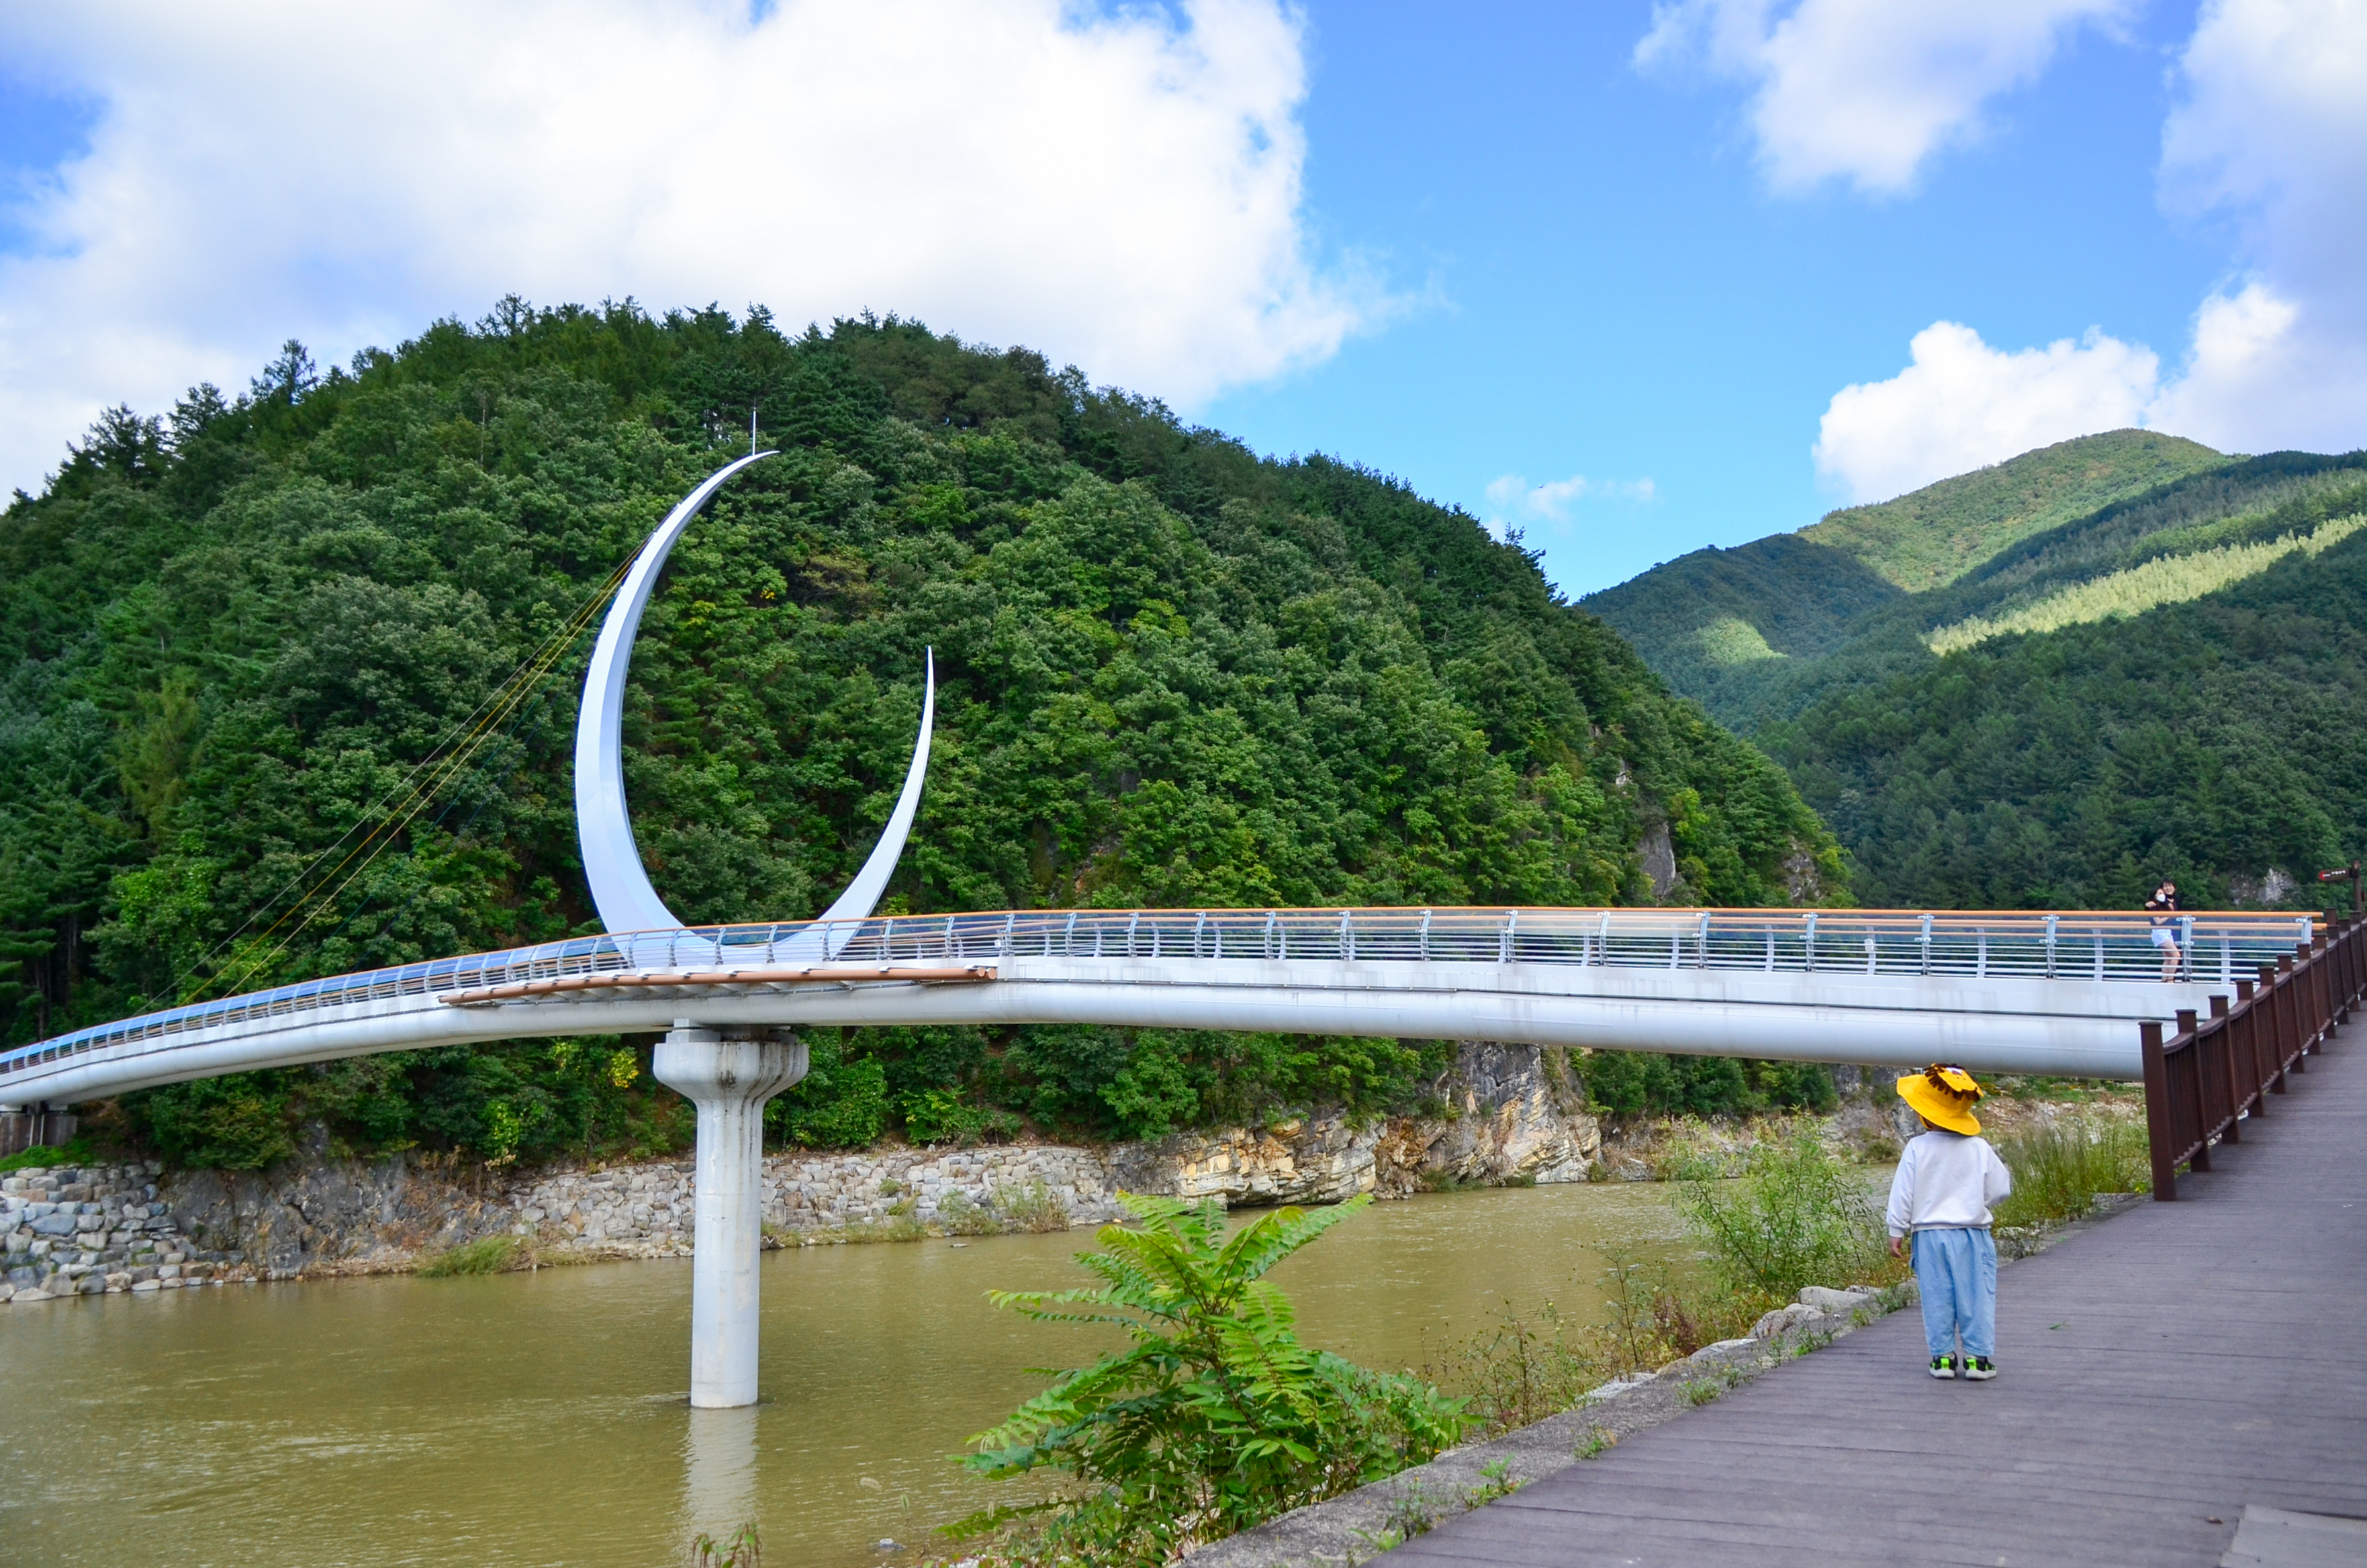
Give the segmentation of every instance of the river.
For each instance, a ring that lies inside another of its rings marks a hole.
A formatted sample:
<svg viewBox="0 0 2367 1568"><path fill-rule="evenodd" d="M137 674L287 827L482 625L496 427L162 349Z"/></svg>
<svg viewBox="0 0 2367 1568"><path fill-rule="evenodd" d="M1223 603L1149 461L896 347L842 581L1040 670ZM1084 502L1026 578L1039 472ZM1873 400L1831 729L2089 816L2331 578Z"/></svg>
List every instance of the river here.
<svg viewBox="0 0 2367 1568"><path fill-rule="evenodd" d="M787 1250L766 1256L764 1282L764 1403L748 1412L693 1412L686 1406L688 1266L663 1262L622 1263L474 1278L379 1278L85 1299L0 1312L0 1559L15 1562L118 1561L192 1568L527 1564L656 1568L685 1562L691 1537L754 1517L774 1568L855 1568L881 1561L878 1540L926 1544L931 1528L1014 1492L966 1478L945 1458L1044 1383L1025 1369L1090 1358L1083 1331L1026 1323L984 1301L989 1289L1064 1289L1085 1282L1068 1258L1093 1240L1078 1233ZM1683 1251L1662 1188L1610 1184L1425 1195L1353 1217L1274 1274L1299 1305L1302 1339L1377 1367L1412 1366L1479 1324L1499 1300L1595 1312L1605 1246L1660 1258Z"/></svg>

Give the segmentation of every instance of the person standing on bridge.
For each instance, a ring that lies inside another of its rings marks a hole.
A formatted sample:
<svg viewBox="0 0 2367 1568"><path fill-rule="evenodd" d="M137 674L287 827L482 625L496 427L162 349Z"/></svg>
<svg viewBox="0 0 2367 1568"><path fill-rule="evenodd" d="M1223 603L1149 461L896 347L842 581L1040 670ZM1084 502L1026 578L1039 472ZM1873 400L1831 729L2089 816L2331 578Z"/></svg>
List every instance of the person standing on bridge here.
<svg viewBox="0 0 2367 1568"><path fill-rule="evenodd" d="M2180 915L2182 906L2175 882L2165 878L2144 907L2151 917L2151 940L2164 954L2161 980L2167 983L2176 979L2182 955L2178 939L2180 931Z"/></svg>
<svg viewBox="0 0 2367 1568"><path fill-rule="evenodd" d="M1886 1216L1893 1256L1906 1253L1909 1236L1933 1378L1994 1379L1997 1255L1990 1230L1992 1207L2010 1192L2010 1176L1985 1138L1971 1108L1983 1092L1963 1067L1935 1065L1897 1081L1897 1092L1921 1117L1926 1131L1908 1142L1895 1175Z"/></svg>

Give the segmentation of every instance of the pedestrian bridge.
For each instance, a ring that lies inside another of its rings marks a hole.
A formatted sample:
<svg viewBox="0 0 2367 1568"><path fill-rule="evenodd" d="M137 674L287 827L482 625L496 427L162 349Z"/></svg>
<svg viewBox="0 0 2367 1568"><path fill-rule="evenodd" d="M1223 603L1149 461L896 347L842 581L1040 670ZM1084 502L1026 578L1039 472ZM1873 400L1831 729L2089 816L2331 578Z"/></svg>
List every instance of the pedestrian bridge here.
<svg viewBox="0 0 2367 1568"><path fill-rule="evenodd" d="M2167 984L2148 919L2130 915L1668 908L1349 909L1042 910L699 927L609 934L306 982L79 1030L0 1054L0 1104L66 1104L214 1074L471 1041L597 1033L802 1026L1082 1024L1421 1038L1481 1038L1554 1045L1918 1066L1944 1059L1981 1071L2139 1079L2139 1024L2197 1009L2312 939L2307 916L2236 913L2181 916L2185 976Z"/></svg>
<svg viewBox="0 0 2367 1568"><path fill-rule="evenodd" d="M818 920L750 926L693 926L666 907L640 863L624 794L622 718L631 642L671 548L708 500L737 472L773 454L754 450L714 472L669 514L621 576L585 673L573 776L583 870L605 934L314 981L144 1015L0 1052L0 1106L63 1106L158 1085L385 1051L522 1038L663 1030L652 1072L698 1107L691 1403L701 1407L745 1406L756 1401L763 1105L807 1070L798 1026L1070 1024L1417 1038L1474 1038L1552 1045L1916 1066L1946 1060L1980 1071L2135 1079L2146 1075L2146 1034L2313 942L2308 917L2239 914L2183 915L2176 929L2187 972L2166 983L2151 920L2125 914L1574 908L1070 910L874 916L917 816L934 722L934 653L925 653L919 733L900 795L868 859ZM2219 1096L2219 1074L2179 1102L2203 1117L2246 1102Z"/></svg>

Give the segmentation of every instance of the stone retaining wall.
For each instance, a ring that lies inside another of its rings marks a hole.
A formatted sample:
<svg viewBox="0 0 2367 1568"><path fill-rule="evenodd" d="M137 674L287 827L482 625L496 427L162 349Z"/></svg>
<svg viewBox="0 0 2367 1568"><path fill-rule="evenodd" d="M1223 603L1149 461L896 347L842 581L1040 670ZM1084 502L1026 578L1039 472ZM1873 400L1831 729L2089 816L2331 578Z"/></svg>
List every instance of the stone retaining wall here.
<svg viewBox="0 0 2367 1568"><path fill-rule="evenodd" d="M38 1301L62 1296L129 1291L145 1292L214 1282L226 1259L201 1252L183 1235L156 1182L163 1167L150 1165L27 1171L0 1180L0 1244L5 1244L6 1276L0 1278L0 1301Z"/></svg>
<svg viewBox="0 0 2367 1568"><path fill-rule="evenodd" d="M367 1162L314 1159L260 1172L164 1172L156 1165L24 1172L0 1184L0 1221L9 1270L0 1301L164 1287L196 1278L277 1278L397 1271L461 1244L504 1233L526 1238L544 1259L686 1256L693 1246L693 1163L686 1158L604 1168L564 1166L502 1173L410 1154ZM1433 1180L1558 1182L1587 1179L1602 1142L1556 1051L1467 1041L1434 1089L1450 1115L1356 1125L1337 1113L1144 1143L992 1145L965 1149L887 1147L848 1153L779 1153L765 1159L765 1223L773 1245L895 1238L937 1230L1050 1229L1116 1219L1118 1191L1255 1204L1336 1202L1361 1193L1397 1197Z"/></svg>

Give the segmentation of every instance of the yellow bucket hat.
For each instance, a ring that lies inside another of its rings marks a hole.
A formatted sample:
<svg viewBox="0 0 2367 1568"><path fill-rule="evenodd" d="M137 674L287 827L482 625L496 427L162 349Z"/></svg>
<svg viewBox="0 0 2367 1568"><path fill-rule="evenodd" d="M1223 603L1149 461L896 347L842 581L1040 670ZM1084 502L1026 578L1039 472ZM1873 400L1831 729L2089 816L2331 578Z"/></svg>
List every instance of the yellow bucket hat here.
<svg viewBox="0 0 2367 1568"><path fill-rule="evenodd" d="M1897 1094L1922 1117L1938 1127L1970 1136L1977 1136L1982 1129L1970 1108L1984 1094L1971 1075L1959 1066L1932 1064L1920 1074L1899 1078L1896 1085Z"/></svg>

